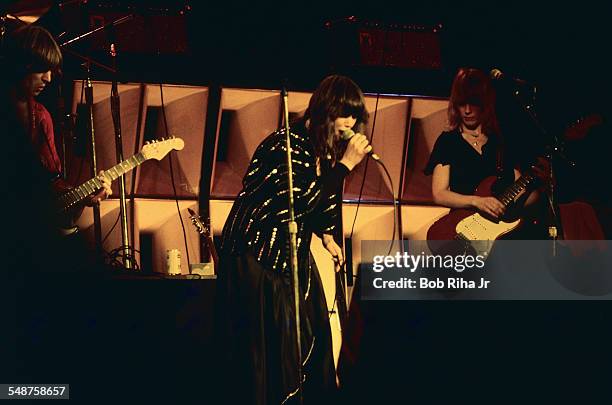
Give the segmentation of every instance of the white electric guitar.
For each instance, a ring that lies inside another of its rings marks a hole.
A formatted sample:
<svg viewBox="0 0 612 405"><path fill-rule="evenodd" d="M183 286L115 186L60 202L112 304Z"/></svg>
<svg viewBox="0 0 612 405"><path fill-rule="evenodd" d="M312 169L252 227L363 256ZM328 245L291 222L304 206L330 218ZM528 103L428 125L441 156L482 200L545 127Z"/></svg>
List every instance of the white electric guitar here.
<svg viewBox="0 0 612 405"><path fill-rule="evenodd" d="M145 144L140 152L133 156L104 171L104 177L111 182L140 165L144 162L151 159L162 160L171 150L182 150L184 147L184 141L180 138L173 137L168 139L154 140ZM99 190L103 188L102 182L97 176L80 185L69 190L59 197L56 202L58 213L66 215L70 209L89 196ZM66 234L72 233L76 230L73 226L70 231L66 230Z"/></svg>

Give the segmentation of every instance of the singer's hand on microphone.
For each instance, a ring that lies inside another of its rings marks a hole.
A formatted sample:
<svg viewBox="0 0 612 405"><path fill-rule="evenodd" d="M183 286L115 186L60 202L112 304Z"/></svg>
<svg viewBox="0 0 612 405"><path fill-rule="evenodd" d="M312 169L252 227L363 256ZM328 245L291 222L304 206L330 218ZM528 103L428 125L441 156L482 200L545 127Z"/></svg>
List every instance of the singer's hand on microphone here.
<svg viewBox="0 0 612 405"><path fill-rule="evenodd" d="M351 137L349 141L345 152L340 162L346 166L349 170L353 170L354 167L361 162L366 155L372 150L372 148L366 136L358 133Z"/></svg>

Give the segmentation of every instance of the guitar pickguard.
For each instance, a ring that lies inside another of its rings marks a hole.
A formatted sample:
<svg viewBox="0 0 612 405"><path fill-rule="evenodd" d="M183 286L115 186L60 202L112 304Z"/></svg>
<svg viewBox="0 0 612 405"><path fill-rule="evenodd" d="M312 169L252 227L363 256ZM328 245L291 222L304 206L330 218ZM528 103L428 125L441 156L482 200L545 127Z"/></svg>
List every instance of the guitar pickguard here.
<svg viewBox="0 0 612 405"><path fill-rule="evenodd" d="M475 213L461 220L456 226L456 232L471 241L480 241L475 243L470 243L478 255L488 255L493 246L493 242L501 236L514 230L520 223L520 218L512 222L508 222L500 221L496 223L487 219L478 213Z"/></svg>
<svg viewBox="0 0 612 405"><path fill-rule="evenodd" d="M465 218L458 223L456 227L456 231L468 239L473 240L494 240L516 228L520 222L520 218L513 222L508 222L500 221L496 223L485 218L477 212Z"/></svg>

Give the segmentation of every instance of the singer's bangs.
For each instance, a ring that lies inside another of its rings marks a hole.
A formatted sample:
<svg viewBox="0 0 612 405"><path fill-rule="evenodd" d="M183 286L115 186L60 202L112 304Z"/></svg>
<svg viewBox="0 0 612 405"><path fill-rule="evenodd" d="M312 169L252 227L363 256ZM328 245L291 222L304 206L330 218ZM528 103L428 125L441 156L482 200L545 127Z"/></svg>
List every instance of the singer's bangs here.
<svg viewBox="0 0 612 405"><path fill-rule="evenodd" d="M322 80L310 99L309 105L304 115L304 120L310 124L309 130L312 142L317 156L324 159L330 158L335 161L339 160L344 152L345 144L341 142L336 142L337 138L334 129L334 121L339 118L354 117L357 121L354 127L356 132L363 131L368 121L369 116L365 106L364 96L360 88L348 77L337 75L331 75Z"/></svg>
<svg viewBox="0 0 612 405"><path fill-rule="evenodd" d="M364 104L361 99L346 99L341 101L342 102L337 111L338 116L335 118L342 117L348 117L350 116L356 119L357 121L362 122L366 121L367 112Z"/></svg>
<svg viewBox="0 0 612 405"><path fill-rule="evenodd" d="M329 116L333 119L351 116L361 122L366 122L368 115L366 108L363 94L357 85L351 80L345 77L339 76L334 76L326 85L329 96Z"/></svg>

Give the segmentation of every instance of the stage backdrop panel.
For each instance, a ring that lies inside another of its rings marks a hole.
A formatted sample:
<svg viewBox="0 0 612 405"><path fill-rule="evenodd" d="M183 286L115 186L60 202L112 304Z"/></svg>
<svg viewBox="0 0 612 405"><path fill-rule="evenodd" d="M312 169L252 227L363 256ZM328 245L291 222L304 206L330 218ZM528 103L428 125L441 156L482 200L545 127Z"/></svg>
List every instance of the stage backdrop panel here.
<svg viewBox="0 0 612 405"><path fill-rule="evenodd" d="M410 114L408 153L405 169L406 177L401 198L402 202L418 204L433 204L433 199L431 191L431 176L426 176L423 171L436 141L441 132L447 128L447 114L448 100L435 98L413 98Z"/></svg>
<svg viewBox="0 0 612 405"><path fill-rule="evenodd" d="M381 157L389 172L393 182L393 191L382 167L372 159L367 164L367 172L361 200L375 202L391 202L398 197L401 183L403 164L406 153L406 139L408 116L410 101L408 97L392 96L381 96L378 101L378 107L376 102L377 96L367 95L366 100L366 107L371 116L365 133L371 141L374 152ZM354 201L359 198L360 191L366 166L365 160L353 170L346 179L345 188L343 197L345 201ZM376 122L373 121L376 114ZM371 131L374 125L374 132Z"/></svg>
<svg viewBox="0 0 612 405"><path fill-rule="evenodd" d="M204 142L204 133L208 100L208 88L195 86L163 85L161 90L159 85L148 84L145 89L144 98L145 124L144 122L142 140L147 141L173 136L183 139L185 145L183 150L171 152L171 156L167 156L160 161L150 160L142 164L137 173L136 195L144 197L159 198L170 198L174 197L171 174L173 174L177 198L194 199L198 197ZM162 89L164 107L162 110ZM170 165L172 161L172 173Z"/></svg>
<svg viewBox="0 0 612 405"><path fill-rule="evenodd" d="M221 94L221 106L218 118L217 135L215 145L215 156L212 174L211 189L211 198L234 198L242 188L241 183L253 153L263 139L278 128L280 115L280 95L279 91L223 88Z"/></svg>
<svg viewBox="0 0 612 405"><path fill-rule="evenodd" d="M350 243L351 254L350 263L346 257L347 264L353 265L351 267L355 281L360 282L356 278L359 271L359 266L362 262L361 255L361 242L365 240L378 240L389 241L391 247L391 240L398 240L399 224L393 206L389 205L373 204L363 204L359 206L359 210L357 214L353 233L351 236L351 231L357 208L357 204L343 204L342 214L343 216L343 230L346 243ZM398 246L397 242L393 242L393 247L394 251L398 251ZM350 299L353 289L351 286L348 297ZM395 221L395 232L393 232L394 226Z"/></svg>
<svg viewBox="0 0 612 405"><path fill-rule="evenodd" d="M178 249L181 253L181 266L182 274L189 274L189 269L187 258L187 249L189 249L190 263L200 263L200 238L197 230L190 220L188 207L197 212L197 201L191 200L179 200L180 218L177 209L176 202L171 200L136 198L134 205L134 225L135 231L130 237L130 242L135 251L134 256L141 270L145 272L151 272L166 273L166 250L171 249ZM108 254L122 245L121 230L119 221L119 201L115 199L110 199L101 202L100 207L103 242L102 246L104 251ZM93 212L92 208L86 208L77 223L92 249L94 245L93 224ZM186 247L181 219L184 226L187 243Z"/></svg>
<svg viewBox="0 0 612 405"><path fill-rule="evenodd" d="M89 116L85 103L85 96L83 92L83 81L74 81L73 92L72 113L77 115L76 127L71 138L66 139L66 168L68 181L72 184L80 184L92 177L91 169L90 136L88 132ZM98 171L107 169L117 164L115 134L110 105L111 83L93 81L93 115L97 169ZM124 160L135 154L138 150L138 135L139 121L143 115L140 102L142 90L140 84L120 84L118 88L120 99L120 112L123 156ZM130 193L133 171L125 174L126 184L126 193ZM112 184L113 194L118 195L119 191L118 182Z"/></svg>
<svg viewBox="0 0 612 405"><path fill-rule="evenodd" d="M110 255L115 250L122 246L122 235L121 231L119 199L108 199L100 202L100 211L102 242L102 247L103 251ZM90 207L86 207L76 224L79 228L92 252L94 251L95 243L93 209ZM130 244L137 250L132 253L138 263L141 263L141 256L139 251L140 241L140 236L139 232L132 232L131 222L128 225ZM134 229L139 229L139 219L137 215L134 218ZM128 213L131 212L131 203L128 199L127 204ZM131 218L130 214L127 218ZM118 260L120 256L116 256ZM114 263L119 265L119 262Z"/></svg>
<svg viewBox="0 0 612 405"><path fill-rule="evenodd" d="M417 205L404 205L401 209L402 234L404 239L413 240L426 240L427 232L433 223L440 218L448 213L451 209L439 206Z"/></svg>
<svg viewBox="0 0 612 405"><path fill-rule="evenodd" d="M289 118L291 122L298 118L303 116L308 106L312 93L306 92L288 92L288 100ZM284 121L281 121L283 124L284 126Z"/></svg>
<svg viewBox="0 0 612 405"><path fill-rule="evenodd" d="M199 234L189 218L188 207L197 212L197 201L179 200L180 218L175 201L138 198L135 204L135 211L139 224L142 264L144 270L167 274L166 263L166 251L170 249L179 249L181 258L181 274L189 274L189 263L195 263L200 262L200 239ZM184 225L187 245L186 247L182 231ZM189 252L189 262L187 260L187 248Z"/></svg>

